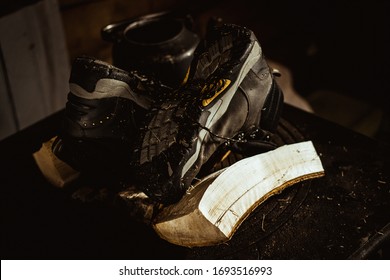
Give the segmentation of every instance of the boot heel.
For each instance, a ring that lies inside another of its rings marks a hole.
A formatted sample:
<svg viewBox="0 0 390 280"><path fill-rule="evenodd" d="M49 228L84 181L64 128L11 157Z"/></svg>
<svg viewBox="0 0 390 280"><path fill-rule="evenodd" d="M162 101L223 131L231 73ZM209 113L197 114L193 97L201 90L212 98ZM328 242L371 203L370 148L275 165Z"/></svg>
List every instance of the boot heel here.
<svg viewBox="0 0 390 280"><path fill-rule="evenodd" d="M284 96L282 91L274 79L271 87L270 92L265 101L265 105L264 105L260 123L260 128L270 131L275 131L279 121L283 107L284 101Z"/></svg>

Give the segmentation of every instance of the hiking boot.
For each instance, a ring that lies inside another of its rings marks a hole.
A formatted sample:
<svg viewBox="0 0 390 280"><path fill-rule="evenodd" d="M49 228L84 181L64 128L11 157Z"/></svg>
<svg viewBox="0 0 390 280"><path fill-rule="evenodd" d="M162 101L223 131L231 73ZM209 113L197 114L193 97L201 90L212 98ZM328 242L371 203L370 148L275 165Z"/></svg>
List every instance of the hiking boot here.
<svg viewBox="0 0 390 280"><path fill-rule="evenodd" d="M138 137L139 126L151 105L153 99L152 92L156 93L162 90L158 82L147 78L135 72L127 72L102 61L89 57L82 56L75 59L72 66L69 82L70 91L68 95L61 133L51 148L55 155L78 171L111 177L123 174L128 167L132 152L134 140Z"/></svg>
<svg viewBox="0 0 390 280"><path fill-rule="evenodd" d="M244 27L230 24L224 24L207 34L206 39L197 48L189 71L187 83L179 89L172 92L153 107L148 116L150 121L141 134L141 139L136 154L139 165L137 175L137 186L152 199L167 205L177 202L191 185L199 172L211 159L221 160L214 156L223 147L245 142L254 138L267 141L266 136L276 128L283 102L283 94L275 81L271 70L267 64L258 41L252 31Z"/></svg>

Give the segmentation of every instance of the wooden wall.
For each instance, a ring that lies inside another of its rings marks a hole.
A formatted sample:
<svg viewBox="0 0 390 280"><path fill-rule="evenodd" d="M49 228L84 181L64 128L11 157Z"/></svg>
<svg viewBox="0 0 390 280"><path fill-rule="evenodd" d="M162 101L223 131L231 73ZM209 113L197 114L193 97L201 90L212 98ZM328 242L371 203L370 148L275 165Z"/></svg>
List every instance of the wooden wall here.
<svg viewBox="0 0 390 280"><path fill-rule="evenodd" d="M66 96L68 89L68 79L70 69L68 51L62 28L62 19L56 0L44 0L40 1L15 1L13 6L0 16L0 140L38 121L63 108L66 101Z"/></svg>

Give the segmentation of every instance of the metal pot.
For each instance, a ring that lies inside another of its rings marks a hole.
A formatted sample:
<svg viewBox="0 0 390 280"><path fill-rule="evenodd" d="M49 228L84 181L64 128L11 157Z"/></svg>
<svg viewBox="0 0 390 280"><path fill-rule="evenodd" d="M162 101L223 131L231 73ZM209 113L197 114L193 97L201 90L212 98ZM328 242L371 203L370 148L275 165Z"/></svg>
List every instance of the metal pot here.
<svg viewBox="0 0 390 280"><path fill-rule="evenodd" d="M137 70L146 75L152 75L167 85L175 87L181 84L183 81L193 57L194 51L199 42L199 36L192 30L193 24L191 16L187 15L183 15L169 11L141 16L105 26L101 33L103 40L113 43L112 52L113 65L128 71Z"/></svg>

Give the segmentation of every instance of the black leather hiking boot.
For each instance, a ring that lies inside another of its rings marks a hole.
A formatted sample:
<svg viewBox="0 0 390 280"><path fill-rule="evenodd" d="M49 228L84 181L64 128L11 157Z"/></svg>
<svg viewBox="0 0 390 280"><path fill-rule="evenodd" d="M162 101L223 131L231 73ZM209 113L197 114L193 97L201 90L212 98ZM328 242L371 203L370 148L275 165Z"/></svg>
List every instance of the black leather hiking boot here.
<svg viewBox="0 0 390 280"><path fill-rule="evenodd" d="M177 202L189 187L203 166L211 160L220 160L215 154L220 153L221 147L242 143L254 138L266 141L265 136L276 128L283 102L283 94L276 83L272 73L266 62L259 43L252 31L244 27L229 24L225 24L209 32L204 41L197 47L190 69L187 83L181 88L162 98L158 105L154 106L149 114L150 122L142 132L138 150L136 154L139 165L137 176L137 186L151 198L163 204L171 204Z"/></svg>
<svg viewBox="0 0 390 280"><path fill-rule="evenodd" d="M55 155L75 169L84 173L90 173L97 177L110 177L118 179L127 172L134 146L134 142L139 135L139 127L153 100L152 94L159 94L164 88L157 82L135 72L127 72L102 61L89 57L82 56L75 59L72 66L69 82L70 91L68 95L61 133L53 144L52 149Z"/></svg>

